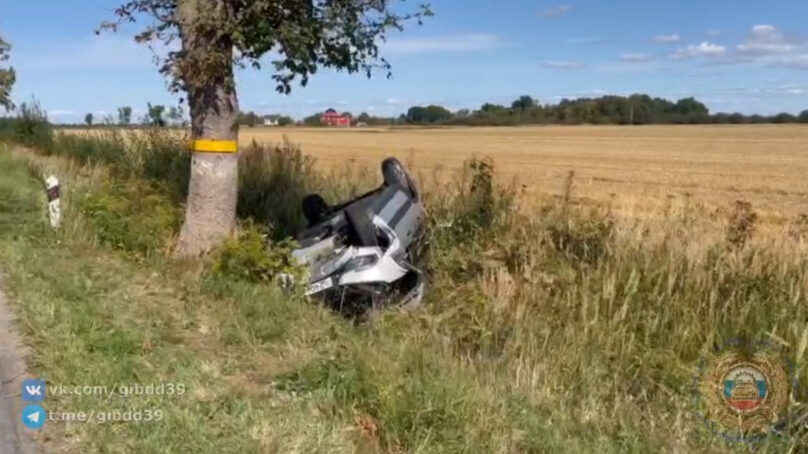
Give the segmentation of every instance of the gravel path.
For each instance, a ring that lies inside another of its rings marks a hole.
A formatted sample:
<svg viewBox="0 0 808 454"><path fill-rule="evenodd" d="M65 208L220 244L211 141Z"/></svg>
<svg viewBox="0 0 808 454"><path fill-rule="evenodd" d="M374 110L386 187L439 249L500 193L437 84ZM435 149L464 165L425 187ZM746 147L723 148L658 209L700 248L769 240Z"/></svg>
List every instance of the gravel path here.
<svg viewBox="0 0 808 454"><path fill-rule="evenodd" d="M22 425L20 417L23 405L20 397L21 383L26 377L23 348L18 336L12 329L13 316L4 293L4 285L2 272L0 272L0 454L24 454L40 452Z"/></svg>

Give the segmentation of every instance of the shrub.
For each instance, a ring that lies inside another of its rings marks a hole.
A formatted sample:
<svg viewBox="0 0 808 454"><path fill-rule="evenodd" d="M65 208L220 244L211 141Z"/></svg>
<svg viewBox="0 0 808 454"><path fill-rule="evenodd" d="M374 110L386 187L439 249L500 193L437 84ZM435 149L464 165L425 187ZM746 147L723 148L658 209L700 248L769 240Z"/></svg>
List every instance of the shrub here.
<svg viewBox="0 0 808 454"><path fill-rule="evenodd" d="M24 103L20 105L17 117L5 119L0 119L0 138L17 142L27 146L36 147L46 150L51 149L53 138L52 128L49 123L45 112L36 100L33 100L29 103Z"/></svg>
<svg viewBox="0 0 808 454"><path fill-rule="evenodd" d="M230 277L255 282L272 282L284 275L291 275L295 277L297 282L302 274L300 267L295 264L290 254L296 247L295 242L289 239L282 240L278 242L267 242L267 237L265 232L257 227L253 222L247 222L240 230L238 234L227 239L214 254L211 272L213 276L224 277Z"/></svg>
<svg viewBox="0 0 808 454"><path fill-rule="evenodd" d="M143 177L162 184L176 200L181 201L186 198L190 176L192 152L187 138L165 128L150 128L142 134L134 135L132 142L127 149L130 153L135 149L138 156L139 167L138 171Z"/></svg>
<svg viewBox="0 0 808 454"><path fill-rule="evenodd" d="M514 190L497 185L494 181L494 166L490 159L471 159L465 163L455 187L439 187L425 194L424 203L429 214L426 229L426 238L428 245L423 261L419 265L439 273L446 273L454 279L470 278L481 271L479 260L469 260L468 257L480 257L515 220L515 208L516 194Z"/></svg>
<svg viewBox="0 0 808 454"><path fill-rule="evenodd" d="M498 186L494 182L494 166L491 158L481 159L476 158L465 162L463 171L460 176L457 191L453 194L444 192L444 198L440 199L433 198L427 201L431 213L435 213L433 220L447 227L442 230L447 240L459 240L484 236L490 238L494 235L496 230L507 224L514 212L515 202L515 194L513 190Z"/></svg>
<svg viewBox="0 0 808 454"><path fill-rule="evenodd" d="M100 242L115 249L134 252L148 255L168 248L172 239L179 231L181 215L179 208L167 198L160 190L145 182L134 179L107 181L99 188L88 193L82 202L83 212L93 227L93 231Z"/></svg>

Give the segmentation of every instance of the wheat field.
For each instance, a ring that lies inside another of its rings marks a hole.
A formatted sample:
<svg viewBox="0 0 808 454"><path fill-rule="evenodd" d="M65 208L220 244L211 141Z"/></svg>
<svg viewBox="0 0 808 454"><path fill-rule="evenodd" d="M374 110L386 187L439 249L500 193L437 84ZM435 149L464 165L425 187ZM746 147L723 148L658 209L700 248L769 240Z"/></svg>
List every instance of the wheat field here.
<svg viewBox="0 0 808 454"><path fill-rule="evenodd" d="M502 182L517 181L529 195L562 194L570 171L574 171L574 190L577 197L613 203L623 214L647 214L658 212L673 203L690 203L711 210L723 210L737 200L749 201L764 220L776 223L808 212L808 127L795 125L712 126L672 126L616 127L612 126L473 128L398 129L242 128L241 142L277 142L286 139L301 146L304 152L316 157L321 166L357 165L366 164L375 168L380 159L390 155L400 157L422 175L456 170L470 157L492 157Z"/></svg>

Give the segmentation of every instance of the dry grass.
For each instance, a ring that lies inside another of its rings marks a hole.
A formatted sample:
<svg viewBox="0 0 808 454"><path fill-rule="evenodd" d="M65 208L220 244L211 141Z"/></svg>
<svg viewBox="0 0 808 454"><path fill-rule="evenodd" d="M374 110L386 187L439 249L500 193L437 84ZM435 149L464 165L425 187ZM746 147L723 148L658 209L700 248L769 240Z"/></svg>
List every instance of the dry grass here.
<svg viewBox="0 0 808 454"><path fill-rule="evenodd" d="M750 126L546 127L490 128L383 129L255 128L242 130L241 141L278 142L286 138L317 158L322 167L344 162L375 164L383 157L394 155L410 161L419 172L432 173L437 169L456 170L471 156L491 156L497 164L498 175L505 180L516 177L530 194L562 194L569 170L575 171L575 194L579 197L609 202L623 215L663 213L673 203L703 204L707 209L727 209L738 199L749 201L764 221L778 223L808 211L808 128L798 125L758 125Z"/></svg>

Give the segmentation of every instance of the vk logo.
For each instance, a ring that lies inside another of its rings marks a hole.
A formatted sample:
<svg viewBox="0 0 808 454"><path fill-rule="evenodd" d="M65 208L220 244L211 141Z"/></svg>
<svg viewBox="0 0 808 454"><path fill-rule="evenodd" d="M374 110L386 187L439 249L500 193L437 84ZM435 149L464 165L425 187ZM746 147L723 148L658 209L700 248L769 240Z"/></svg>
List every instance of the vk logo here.
<svg viewBox="0 0 808 454"><path fill-rule="evenodd" d="M38 429L42 428L46 420L46 416L44 408L39 405L32 404L25 407L22 412L22 421L24 425L30 429Z"/></svg>
<svg viewBox="0 0 808 454"><path fill-rule="evenodd" d="M46 385L44 380L36 379L27 379L23 381L21 394L24 401L35 402L41 402L44 400L46 391Z"/></svg>

